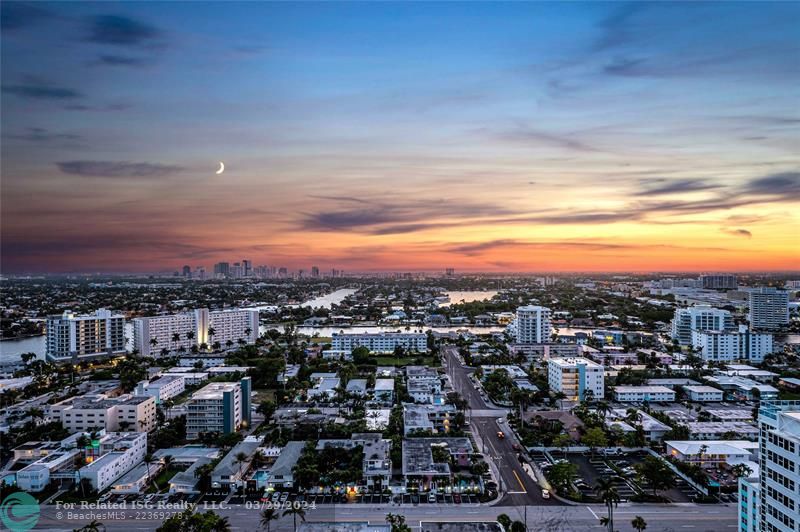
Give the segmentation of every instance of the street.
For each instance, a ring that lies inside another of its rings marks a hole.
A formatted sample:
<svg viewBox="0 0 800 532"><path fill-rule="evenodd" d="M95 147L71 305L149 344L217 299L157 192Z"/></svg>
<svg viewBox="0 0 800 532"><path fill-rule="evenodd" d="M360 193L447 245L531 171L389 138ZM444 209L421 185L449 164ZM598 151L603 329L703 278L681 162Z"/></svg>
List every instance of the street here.
<svg viewBox="0 0 800 532"><path fill-rule="evenodd" d="M505 419L506 409L488 405L470 379L471 368L463 366L457 354L457 347L447 346L442 348L447 370L454 388L468 404L468 417L472 432L479 446L479 450L494 466L494 470L499 476L500 491L505 494L500 502L500 506L549 505L558 505L562 503L553 498L544 500L540 485L522 468L517 451L513 447L515 443L521 447L513 432L505 423L499 424L497 419ZM500 439L497 434L502 431L506 438Z"/></svg>

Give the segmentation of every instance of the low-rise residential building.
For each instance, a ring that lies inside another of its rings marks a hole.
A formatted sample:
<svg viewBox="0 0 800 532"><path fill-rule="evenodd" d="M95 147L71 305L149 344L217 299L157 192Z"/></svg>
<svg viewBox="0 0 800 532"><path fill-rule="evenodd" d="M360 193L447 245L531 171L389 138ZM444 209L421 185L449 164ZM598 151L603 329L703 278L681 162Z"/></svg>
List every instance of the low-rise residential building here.
<svg viewBox="0 0 800 532"><path fill-rule="evenodd" d="M111 486L113 482L142 462L147 452L147 433L131 432L129 433L111 433L105 438L100 441L101 449L109 449L107 452L80 469L79 478L89 480L93 489L99 492Z"/></svg>
<svg viewBox="0 0 800 532"><path fill-rule="evenodd" d="M58 450L47 453L15 473L16 485L27 492L36 493L42 491L57 477L74 480L74 463L80 452L76 449L63 449L59 446Z"/></svg>
<svg viewBox="0 0 800 532"><path fill-rule="evenodd" d="M292 488L294 484L293 470L302 454L307 442L303 441L289 441L281 451L278 457L270 470L270 476L268 482L268 488Z"/></svg>
<svg viewBox="0 0 800 532"><path fill-rule="evenodd" d="M404 434L407 435L421 431L437 434L443 434L449 432L454 421L456 410L454 406L450 404L436 405L428 404L424 405L405 403L403 405L404 427Z"/></svg>
<svg viewBox="0 0 800 532"><path fill-rule="evenodd" d="M143 381L138 383L135 392L136 396L152 396L155 400L156 406L182 393L185 389L186 380L183 374L172 374L170 375L165 375L153 381Z"/></svg>
<svg viewBox="0 0 800 532"><path fill-rule="evenodd" d="M251 461L261 442L256 437L251 437L236 444L222 459L215 467L211 474L211 487L215 489L232 490L236 487L244 485L244 476L248 469ZM242 454L247 458L241 463L237 457Z"/></svg>
<svg viewBox="0 0 800 532"><path fill-rule="evenodd" d="M348 394L359 397L365 397L367 394L367 379L350 379L347 383L345 390Z"/></svg>
<svg viewBox="0 0 800 532"><path fill-rule="evenodd" d="M637 432L636 425L640 426L647 441L654 442L661 441L664 435L671 430L671 427L659 421L647 413L637 409L634 416L629 415L628 409L613 409L607 414L605 423L609 428L617 426L624 434Z"/></svg>
<svg viewBox="0 0 800 532"><path fill-rule="evenodd" d="M350 353L357 347L366 347L371 353L393 353L398 346L409 352L427 352L427 335L423 333L401 332L381 332L377 333L333 333L331 351Z"/></svg>
<svg viewBox="0 0 800 532"><path fill-rule="evenodd" d="M589 394L595 399L602 399L604 395L604 367L586 358L551 358L548 362L548 380L551 390L563 393L568 401L583 401Z"/></svg>
<svg viewBox="0 0 800 532"><path fill-rule="evenodd" d="M737 399L742 400L751 400L757 397L761 399L777 399L779 391L771 385L763 384L751 379L742 377L732 377L724 375L708 376L708 380L713 382Z"/></svg>
<svg viewBox="0 0 800 532"><path fill-rule="evenodd" d="M194 393L187 403L187 420L186 425L187 439L197 439L201 433L213 433L226 434L236 431L245 423L249 425L251 417L251 382L250 377L246 377L237 382L219 382L211 383Z"/></svg>
<svg viewBox="0 0 800 532"><path fill-rule="evenodd" d="M683 389L690 401L695 402L721 402L724 398L724 393L722 390L709 386L698 385L694 386L685 386Z"/></svg>
<svg viewBox="0 0 800 532"><path fill-rule="evenodd" d="M648 379L646 384L653 386L663 386L671 389L675 389L677 387L696 386L701 384L694 380L687 378L655 378L653 379Z"/></svg>
<svg viewBox="0 0 800 532"><path fill-rule="evenodd" d="M317 379L312 379L313 387L307 390L307 395L308 399L313 401L328 402L334 398L341 384L340 378L334 376L332 377L324 377Z"/></svg>
<svg viewBox="0 0 800 532"><path fill-rule="evenodd" d="M758 454L758 443L745 440L727 440L721 441L709 440L701 441L665 441L666 454L682 461L696 463L707 463L732 464L753 460Z"/></svg>
<svg viewBox="0 0 800 532"><path fill-rule="evenodd" d="M402 457L403 457L402 472L405 478L415 484L421 491L436 490L439 478L445 477L449 479L452 475L451 462L463 466L469 466L473 448L469 439L462 437L428 437L426 438L405 438L403 442ZM434 454L434 447L448 454L448 460L437 460Z"/></svg>
<svg viewBox="0 0 800 532"><path fill-rule="evenodd" d="M373 395L375 401L385 405L390 405L394 403L394 394L395 380L391 378L376 378Z"/></svg>
<svg viewBox="0 0 800 532"><path fill-rule="evenodd" d="M742 439L754 441L758 440L758 429L755 425L745 422L712 422L690 422L686 423L691 437L698 440L723 440L726 436L735 439Z"/></svg>
<svg viewBox="0 0 800 532"><path fill-rule="evenodd" d="M60 422L64 428L70 432L87 432L97 429L101 429L111 432L122 430L131 430L143 432L147 432L154 429L156 424L156 406L155 399L150 396L140 396L124 395L114 398L109 398L103 394L73 397L46 407L45 415L52 420Z"/></svg>
<svg viewBox="0 0 800 532"><path fill-rule="evenodd" d="M662 386L617 386L614 390L614 400L621 402L675 402L676 392L669 388Z"/></svg>

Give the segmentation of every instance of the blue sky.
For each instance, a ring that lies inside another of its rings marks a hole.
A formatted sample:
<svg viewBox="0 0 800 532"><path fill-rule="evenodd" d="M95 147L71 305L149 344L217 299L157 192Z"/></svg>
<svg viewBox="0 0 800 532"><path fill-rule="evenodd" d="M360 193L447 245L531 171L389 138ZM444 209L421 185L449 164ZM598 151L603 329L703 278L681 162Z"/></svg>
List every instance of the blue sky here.
<svg viewBox="0 0 800 532"><path fill-rule="evenodd" d="M548 269L560 263L539 260L543 249L562 254L563 246L600 241L611 247L580 253L603 269L624 268L642 239L660 246L683 246L672 268L714 268L694 258L704 249L719 248L719 262L755 268L746 258L758 253L772 257L769 268L788 266L797 255L789 244L797 235L800 56L800 4L792 3L38 3L2 3L3 265L6 270L57 269L150 270L241 255L263 262L300 266L311 261L357 269L433 267L439 261L480 269ZM229 167L222 180L212 173L220 159ZM697 229L685 243L686 225Z"/></svg>

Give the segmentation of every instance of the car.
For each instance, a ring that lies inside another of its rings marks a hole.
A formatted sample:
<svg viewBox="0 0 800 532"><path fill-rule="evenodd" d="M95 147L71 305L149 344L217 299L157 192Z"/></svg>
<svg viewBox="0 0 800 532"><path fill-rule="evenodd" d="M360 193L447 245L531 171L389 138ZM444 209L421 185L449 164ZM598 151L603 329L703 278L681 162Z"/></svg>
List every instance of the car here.
<svg viewBox="0 0 800 532"><path fill-rule="evenodd" d="M497 434L498 439L504 439L505 437L505 436L504 432L500 431L498 431Z"/></svg>
<svg viewBox="0 0 800 532"><path fill-rule="evenodd" d="M431 503L436 503L437 501L437 497L435 493L431 492L428 496L428 502Z"/></svg>
<svg viewBox="0 0 800 532"><path fill-rule="evenodd" d="M545 489L542 489L542 498L545 499L550 499L551 495L549 490Z"/></svg>
<svg viewBox="0 0 800 532"><path fill-rule="evenodd" d="M521 449L520 445L518 443L514 443L512 446L512 448L516 451L520 451Z"/></svg>
<svg viewBox="0 0 800 532"><path fill-rule="evenodd" d="M285 503L289 497L289 493L288 492L284 492L281 496L280 498L280 502L283 503Z"/></svg>

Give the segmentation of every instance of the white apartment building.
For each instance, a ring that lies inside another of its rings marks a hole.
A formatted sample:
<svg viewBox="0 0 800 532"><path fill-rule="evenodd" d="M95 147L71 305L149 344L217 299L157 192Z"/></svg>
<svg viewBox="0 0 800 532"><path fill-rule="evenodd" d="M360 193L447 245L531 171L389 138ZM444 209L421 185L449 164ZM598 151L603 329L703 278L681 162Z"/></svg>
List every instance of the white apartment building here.
<svg viewBox="0 0 800 532"><path fill-rule="evenodd" d="M332 344L331 351L344 353L345 357L358 347L365 347L374 353L392 353L398 347L403 347L406 351L419 352L427 352L427 335L423 333L389 332L381 332L379 333L333 333L332 338Z"/></svg>
<svg viewBox="0 0 800 532"><path fill-rule="evenodd" d="M154 429L156 425L156 407L155 398L151 396L140 396L124 395L114 398L107 398L104 394L73 397L52 405L47 405L45 415L52 420L60 422L65 429L71 432L89 432L96 429L103 429L112 433L121 429L141 432L147 432Z"/></svg>
<svg viewBox="0 0 800 532"><path fill-rule="evenodd" d="M745 325L740 325L738 331L708 331L692 330L692 345L700 349L699 356L705 361L723 361L746 360L753 362L762 362L765 356L773 352L773 334L750 332Z"/></svg>
<svg viewBox="0 0 800 532"><path fill-rule="evenodd" d="M551 310L546 307L532 305L522 306L517 308L515 325L516 343L521 344L540 344L550 342L552 332L551 319Z"/></svg>
<svg viewBox="0 0 800 532"><path fill-rule="evenodd" d="M759 414L759 479L749 479L740 481L740 502L739 529L743 531L796 532L800 527L800 502L798 502L798 489L800 485L800 401L766 401L761 403Z"/></svg>
<svg viewBox="0 0 800 532"><path fill-rule="evenodd" d="M699 305L687 308L676 309L674 315L671 325L671 337L676 340L681 345L691 345L692 341L692 330L705 331L726 331L735 330L735 324L732 316L728 311L712 307L708 305Z"/></svg>
<svg viewBox="0 0 800 532"><path fill-rule="evenodd" d="M238 382L227 382L211 383L194 393L187 403L187 439L197 439L201 433L217 432L223 435L238 430L244 422L250 423L250 378L247 377Z"/></svg>
<svg viewBox="0 0 800 532"><path fill-rule="evenodd" d="M169 374L162 376L154 381L143 381L138 383L135 392L136 396L154 396L157 406L168 400L180 394L185 390L186 380L184 374Z"/></svg>
<svg viewBox="0 0 800 532"><path fill-rule="evenodd" d="M721 390L710 386L696 385L694 386L684 386L683 389L691 402L721 402L724 398L724 392Z"/></svg>
<svg viewBox="0 0 800 532"><path fill-rule="evenodd" d="M106 435L108 438L101 442L101 449L109 449L109 451L79 470L79 477L88 479L94 490L99 492L107 488L116 480L142 462L147 452L147 433L114 433Z"/></svg>
<svg viewBox="0 0 800 532"><path fill-rule="evenodd" d="M554 391L564 393L569 401L584 400L588 391L596 399L604 398L604 370L602 366L588 359L579 357L580 358L551 358L548 362L548 380L550 389Z"/></svg>
<svg viewBox="0 0 800 532"><path fill-rule="evenodd" d="M79 316L67 310L61 315L48 316L46 324L47 337L46 342L46 359L52 362L70 362L75 363L82 360L89 360L103 357L124 355L126 352L124 331L125 317L120 314L114 314L110 311L105 309L99 309L92 315Z"/></svg>
<svg viewBox="0 0 800 532"><path fill-rule="evenodd" d="M669 388L662 386L616 386L614 389L614 400L621 402L675 402L676 392Z"/></svg>
<svg viewBox="0 0 800 532"><path fill-rule="evenodd" d="M63 478L71 478L70 473L74 467L75 459L79 453L77 450L65 450L59 449L45 455L20 470L16 472L16 485L27 492L36 493L44 490L57 475Z"/></svg>
<svg viewBox="0 0 800 532"><path fill-rule="evenodd" d="M754 330L775 330L789 323L788 292L770 287L760 287L749 292L749 316L750 328Z"/></svg>
<svg viewBox="0 0 800 532"><path fill-rule="evenodd" d="M216 342L223 348L235 345L241 340L249 344L254 344L258 337L259 315L258 310L248 309L232 309L213 311L204 308L193 311L168 315L138 318L133 320L134 336L134 348L144 356L157 356L164 349L170 352L190 350L194 346L206 345L211 348Z"/></svg>

